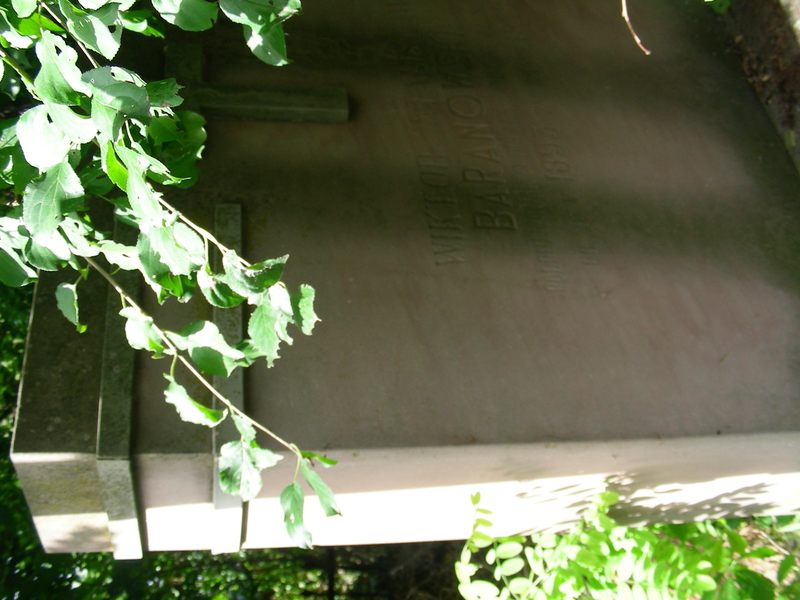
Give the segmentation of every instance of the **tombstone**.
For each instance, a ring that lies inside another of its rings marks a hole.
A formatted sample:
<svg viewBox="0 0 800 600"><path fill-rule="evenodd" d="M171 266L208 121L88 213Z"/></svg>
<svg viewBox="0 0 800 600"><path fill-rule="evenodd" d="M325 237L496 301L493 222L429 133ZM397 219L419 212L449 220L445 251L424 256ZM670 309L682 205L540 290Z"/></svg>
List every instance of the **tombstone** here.
<svg viewBox="0 0 800 600"><path fill-rule="evenodd" d="M633 44L614 2L415 2L350 0L312 3L289 26L290 67L265 68L248 56L236 30L221 29L203 37L203 83L217 90L245 89L326 96L338 117L282 120L232 119L230 109L211 118L200 183L171 201L254 260L289 253L288 282L313 284L322 321L310 338L297 339L271 370L260 364L223 386L253 417L304 448L324 451L341 462L326 474L344 514L327 520L310 494L305 515L317 545L464 539L473 523L469 494L480 491L499 535L568 523L606 485L623 493L620 517L631 523L754 514L779 514L800 510L800 217L798 174L741 73L713 16L699 2L645 1L630 7L639 33L654 53L647 58ZM264 490L246 506L215 488L214 452L230 433L183 424L162 398L164 363L128 352L114 316L118 305L98 281L85 308L91 331L78 337L52 307L52 281L44 277L38 288L12 456L46 550L110 550L125 558L150 550L209 549L216 551L292 545L283 528L277 495L293 474L291 460L264 472ZM212 314L201 303L160 308L144 293L147 307L170 328ZM232 341L241 330L243 314L232 313L223 326ZM80 353L80 370L66 364Z"/></svg>

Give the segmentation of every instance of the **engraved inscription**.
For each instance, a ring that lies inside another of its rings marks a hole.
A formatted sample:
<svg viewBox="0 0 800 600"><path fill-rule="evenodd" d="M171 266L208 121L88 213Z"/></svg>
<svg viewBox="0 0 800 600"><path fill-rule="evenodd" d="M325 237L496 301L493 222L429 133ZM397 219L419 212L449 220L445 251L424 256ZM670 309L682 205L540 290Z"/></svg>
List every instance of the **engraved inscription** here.
<svg viewBox="0 0 800 600"><path fill-rule="evenodd" d="M575 177L566 143L558 129L530 106L519 114L520 130L496 129L498 123L509 123L502 113L502 96L492 93L488 78L481 66L471 62L472 55L455 34L438 33L425 44L406 48L401 70L404 82L402 104L415 157L424 216L434 264L441 266L465 263L482 246L520 234L528 246L537 284L549 292L563 291L571 279L565 265L597 266L600 254L591 216L591 207L581 203L571 188ZM527 169L509 158L517 153L532 158ZM567 229L554 229L553 217L557 215L562 222L567 214L570 221ZM568 246L562 243L562 230L571 237ZM532 179L545 184L532 188Z"/></svg>
<svg viewBox="0 0 800 600"><path fill-rule="evenodd" d="M518 230L518 222L514 212L513 202L508 192L500 145L491 127L484 119L484 106L480 99L471 95L461 93L448 96L446 102L458 143L463 149L462 181L477 204L472 216L473 227L488 230Z"/></svg>
<svg viewBox="0 0 800 600"><path fill-rule="evenodd" d="M481 238L470 238L469 230L482 230L491 235L518 231L519 223L512 196L509 192L503 146L492 127L486 104L479 91L484 76L470 61L468 53L455 34L439 34L430 47L411 49L403 66L405 82L403 104L417 159L417 167L422 187L423 205L435 263L439 265L465 262L467 244L479 243ZM436 48L431 57L430 48Z"/></svg>
<svg viewBox="0 0 800 600"><path fill-rule="evenodd" d="M543 171L547 177L557 179L572 179L572 170L563 150L558 131L550 126L543 128L538 128L534 130L534 137L537 151Z"/></svg>
<svg viewBox="0 0 800 600"><path fill-rule="evenodd" d="M436 264L439 265L464 262L464 227L457 200L452 192L453 188L450 181L448 159L442 156L425 155L416 157L420 181L424 187L423 195L424 209Z"/></svg>

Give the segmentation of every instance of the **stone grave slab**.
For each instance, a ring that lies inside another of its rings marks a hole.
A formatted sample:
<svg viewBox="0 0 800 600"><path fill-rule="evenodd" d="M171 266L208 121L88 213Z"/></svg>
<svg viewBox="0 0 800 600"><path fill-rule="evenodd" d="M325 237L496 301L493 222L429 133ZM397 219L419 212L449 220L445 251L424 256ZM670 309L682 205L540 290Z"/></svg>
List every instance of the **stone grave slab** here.
<svg viewBox="0 0 800 600"><path fill-rule="evenodd" d="M241 47L238 31L221 30L203 39L204 83L214 89L347 90L348 120L336 122L283 122L211 117L201 182L171 199L202 225L227 231L251 260L290 253L287 282L313 284L321 321L311 338L298 338L271 370L259 364L234 383L249 413L286 438L341 460L326 478L337 493L345 516L325 520L312 498L307 503L308 522L319 544L351 544L464 538L472 523L469 495L478 490L495 513L496 534L556 526L573 518L606 484L624 493L623 516L631 522L800 511L800 179L711 16L698 2L663 0L630 6L638 31L654 54L644 57L630 39L616 4L576 0L508 3L331 1L309 4L288 29L293 64L280 70L262 67ZM220 495L213 485L215 450L225 437L182 423L162 398L164 364L137 357L132 398L129 486L146 549L228 549L288 545L277 497L294 469L290 463L266 472L262 495L245 507ZM148 305L170 328L212 314L200 304L159 309L151 298ZM20 410L47 399L26 383L48 364L32 342ZM21 419L14 448L17 465L25 459ZM96 390L86 389L80 400L96 412ZM37 487L22 482L35 513ZM231 338L241 329L241 314L228 324ZM104 538L94 549L116 547Z"/></svg>

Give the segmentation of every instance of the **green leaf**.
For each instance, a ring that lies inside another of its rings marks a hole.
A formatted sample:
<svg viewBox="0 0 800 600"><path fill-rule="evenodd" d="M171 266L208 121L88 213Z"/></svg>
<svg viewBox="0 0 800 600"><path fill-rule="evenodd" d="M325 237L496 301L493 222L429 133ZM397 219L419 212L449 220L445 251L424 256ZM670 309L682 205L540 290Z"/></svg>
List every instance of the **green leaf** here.
<svg viewBox="0 0 800 600"><path fill-rule="evenodd" d="M779 566L777 574L777 578L779 583L783 583L789 574L796 565L796 558L794 554L790 553L782 560Z"/></svg>
<svg viewBox="0 0 800 600"><path fill-rule="evenodd" d="M324 468L329 469L329 468L339 464L339 461L331 458L322 454L317 454L316 452L312 452L305 450L300 453L303 457L311 461L312 465L315 461L322 465Z"/></svg>
<svg viewBox="0 0 800 600"><path fill-rule="evenodd" d="M284 266L288 259L288 255L273 259L266 260L247 267L243 265L235 252L229 251L223 255L223 266L225 274L225 281L234 292L246 297L263 293L280 280Z"/></svg>
<svg viewBox="0 0 800 600"><path fill-rule="evenodd" d="M733 580L728 579L721 586L716 600L739 600L740 596L737 587Z"/></svg>
<svg viewBox="0 0 800 600"><path fill-rule="evenodd" d="M153 13L149 10L144 9L142 10L131 10L120 13L120 22L125 29L139 33L145 36L163 38L164 34L160 26L160 22L155 18Z"/></svg>
<svg viewBox="0 0 800 600"><path fill-rule="evenodd" d="M262 2L258 0L220 0L219 5L224 14L232 21L239 24L247 25L251 27L257 27L269 24L276 20L273 9L269 2Z"/></svg>
<svg viewBox="0 0 800 600"><path fill-rule="evenodd" d="M153 0L153 5L165 21L187 31L203 31L212 27L217 18L218 12L218 4L201 0Z"/></svg>
<svg viewBox="0 0 800 600"><path fill-rule="evenodd" d="M108 60L112 60L119 50L122 31L122 27L116 25L118 13L118 7L114 4L107 4L95 12L88 13L75 7L67 0L58 0L59 7L65 20L68 31L77 39L90 49L100 54ZM115 25L113 31L108 26Z"/></svg>
<svg viewBox="0 0 800 600"><path fill-rule="evenodd" d="M178 275L188 275L192 273L194 264L192 257L187 250L178 243L175 237L174 226L164 226L155 228L146 233L141 234L148 237L151 248L155 251L162 263L168 267L171 273ZM129 190L134 186L129 185ZM129 182L134 181L130 177Z"/></svg>
<svg viewBox="0 0 800 600"><path fill-rule="evenodd" d="M153 176L154 180L184 188L189 187L195 182L198 176L198 172L196 164L201 156L206 138L206 133L204 127L205 121L199 114L189 111L177 111L173 117L157 117L151 120L147 128L147 134L152 146L151 154L157 154L168 167L171 178L159 176Z"/></svg>
<svg viewBox="0 0 800 600"><path fill-rule="evenodd" d="M28 110L20 116L16 130L21 147L27 162L40 170L45 171L65 160L70 148L70 142L59 129L49 121L47 107L40 105Z"/></svg>
<svg viewBox="0 0 800 600"><path fill-rule="evenodd" d="M611 491L605 491L599 495L596 504L604 510L609 507L612 506L618 502L620 497L618 493Z"/></svg>
<svg viewBox="0 0 800 600"><path fill-rule="evenodd" d="M146 121L149 117L150 106L144 82L135 73L119 67L101 67L83 73L82 80L90 87L92 94L91 115L99 131L105 139L115 141L118 137L121 126L125 118L131 117Z"/></svg>
<svg viewBox="0 0 800 600"><path fill-rule="evenodd" d="M736 568L734 575L741 591L748 600L774 600L775 592L774 584L768 579L762 575L746 568L740 566Z"/></svg>
<svg viewBox="0 0 800 600"><path fill-rule="evenodd" d="M79 316L77 292L77 288L76 284L62 283L57 286L55 294L58 308L68 321L74 325L79 333L86 332L86 325L81 324L79 320Z"/></svg>
<svg viewBox="0 0 800 600"><path fill-rule="evenodd" d="M306 284L302 284L297 292L291 295L291 302L294 321L305 335L311 335L315 325L320 320L314 310L315 289Z"/></svg>
<svg viewBox="0 0 800 600"><path fill-rule="evenodd" d="M302 451L301 454L303 457L313 462L316 461L320 463L324 468L329 468L338 464L338 461L330 458L324 455L320 454L310 451Z"/></svg>
<svg viewBox="0 0 800 600"><path fill-rule="evenodd" d="M508 588L513 596L523 597L531 590L532 586L531 581L524 577L517 577L509 581Z"/></svg>
<svg viewBox="0 0 800 600"><path fill-rule="evenodd" d="M578 564L589 569L595 569L603 567L603 561L599 552L593 552L587 548L581 548L577 553L574 560Z"/></svg>
<svg viewBox="0 0 800 600"><path fill-rule="evenodd" d="M270 2L261 2L257 0L220 0L220 7L227 17L234 22L242 24L245 37L248 46L257 57L268 64L275 65L283 65L288 63L284 35L281 22L299 10L299 2L294 3L286 2L279 6L275 6Z"/></svg>
<svg viewBox="0 0 800 600"><path fill-rule="evenodd" d="M70 215L64 218L60 224L60 229L67 239L71 254L84 257L90 257L98 255L100 251L99 247L92 241L93 233L90 227L82 220Z"/></svg>
<svg viewBox="0 0 800 600"><path fill-rule="evenodd" d="M178 122L174 117L166 116L153 118L147 126L147 135L158 147L166 143L177 141L180 137L178 130Z"/></svg>
<svg viewBox="0 0 800 600"><path fill-rule="evenodd" d="M49 271L58 271L63 265L63 263L69 259L71 255L66 241L56 231L49 234L41 234L36 240L30 239L25 249L25 258L29 264L39 269Z"/></svg>
<svg viewBox="0 0 800 600"><path fill-rule="evenodd" d="M14 48L21 49L26 49L31 47L34 41L31 34L27 34L19 30L19 27L15 25L20 23L13 14L8 13L5 7L0 6L0 39L1 37L4 45L9 45Z"/></svg>
<svg viewBox="0 0 800 600"><path fill-rule="evenodd" d="M108 262L124 270L138 270L141 266L138 255L138 251L136 247L120 244L111 240L102 240L96 245Z"/></svg>
<svg viewBox="0 0 800 600"><path fill-rule="evenodd" d="M480 531L474 531L470 537L470 541L478 548L484 548L489 546L494 543L494 538Z"/></svg>
<svg viewBox="0 0 800 600"><path fill-rule="evenodd" d="M133 306L129 306L122 309L119 314L126 319L125 328L126 337L130 346L135 349L140 349L149 351L154 353L156 357L162 356L165 349L164 343L154 328L153 319L146 315Z"/></svg>
<svg viewBox="0 0 800 600"><path fill-rule="evenodd" d="M728 531L727 534L728 540L731 546L735 553L740 554L744 553L747 547L747 540L735 531Z"/></svg>
<svg viewBox="0 0 800 600"><path fill-rule="evenodd" d="M703 592L712 591L716 589L717 585L715 580L711 576L704 574L698 574L696 577L694 586L693 586L696 591Z"/></svg>
<svg viewBox="0 0 800 600"><path fill-rule="evenodd" d="M800 531L800 516L796 516L790 521L785 523L779 524L778 530L782 533L791 533Z"/></svg>
<svg viewBox="0 0 800 600"><path fill-rule="evenodd" d="M552 533L548 532L544 532L546 533L536 534L531 536L532 542L542 548L552 548L556 547L558 541L556 536Z"/></svg>
<svg viewBox="0 0 800 600"><path fill-rule="evenodd" d="M183 104L183 98L177 93L182 88L173 77L168 79L162 80L146 84L146 88L150 101L151 106L161 108L172 108Z"/></svg>
<svg viewBox="0 0 800 600"><path fill-rule="evenodd" d="M56 230L63 217L61 203L66 200L81 197L84 192L79 179L68 162L64 161L50 169L44 176L30 183L26 189L23 201L23 221L33 237L40 243L49 238Z"/></svg>
<svg viewBox="0 0 800 600"><path fill-rule="evenodd" d="M212 273L206 268L201 268L197 273L197 282L203 295L209 303L213 306L226 309L235 307L244 302L245 298L233 292L220 276Z"/></svg>
<svg viewBox="0 0 800 600"><path fill-rule="evenodd" d="M303 459L300 464L301 473L316 494L324 511L328 517L341 514L332 491L317 473L311 468L308 460Z"/></svg>
<svg viewBox="0 0 800 600"><path fill-rule="evenodd" d="M279 311L275 310L268 301L256 307L251 316L248 325L248 334L253 344L265 357L270 368L279 356L278 353L280 341L277 330L278 325L281 315Z"/></svg>
<svg viewBox="0 0 800 600"><path fill-rule="evenodd" d="M209 427L214 427L223 421L227 415L227 409L221 410L217 410L209 408L191 398L185 388L176 382L174 378L168 374L163 375L169 384L165 391L165 398L166 402L175 406L177 413L183 421Z"/></svg>
<svg viewBox="0 0 800 600"><path fill-rule="evenodd" d="M145 179L145 166L138 152L122 147L117 147L116 151L127 168L126 190L132 211L141 220L140 227L144 232L154 228L160 228L163 220L163 213L159 201L160 196ZM163 252L169 255L169 259L176 262L182 261L181 273L176 271L175 274L188 274L189 270L187 264L190 258L184 254L172 256L170 252L171 248L168 243L171 239L163 239L154 242L160 246L153 246L154 251L160 250L159 255ZM171 237L167 234L166 238Z"/></svg>
<svg viewBox="0 0 800 600"><path fill-rule="evenodd" d="M238 360L242 360L245 356L242 352L228 345L225 339L215 324L209 321L198 321L183 328L179 334L169 334L171 341L181 350L189 353L192 360L199 369L207 374L226 377L236 368Z"/></svg>
<svg viewBox="0 0 800 600"><path fill-rule="evenodd" d="M0 232L0 283L12 287L20 287L28 283L36 278L36 272L25 263L12 245L5 233Z"/></svg>
<svg viewBox="0 0 800 600"><path fill-rule="evenodd" d="M499 591L496 585L488 581L482 580L474 580L469 583L459 585L458 590L466 600L493 600L499 597Z"/></svg>
<svg viewBox="0 0 800 600"><path fill-rule="evenodd" d="M39 170L29 164L20 147L17 135L17 119L6 119L0 122L1 131L0 136L0 177L9 186L13 186L15 193L22 194L29 183L39 174Z"/></svg>
<svg viewBox="0 0 800 600"><path fill-rule="evenodd" d="M43 31L41 39L36 46L36 54L39 60L41 67L34 81L34 85L37 95L43 100L59 104L78 105L83 95L90 96L91 90L82 79L81 71L77 66L77 54L62 38L47 31Z"/></svg>
<svg viewBox="0 0 800 600"><path fill-rule="evenodd" d="M89 10L96 10L108 4L112 0L78 0L80 4L84 9Z"/></svg>
<svg viewBox="0 0 800 600"><path fill-rule="evenodd" d="M280 499L284 514L284 522L288 533L295 543L302 548L310 549L312 546L311 534L305 528L303 519L304 501L304 493L302 488L296 481L284 488L281 494Z"/></svg>
<svg viewBox="0 0 800 600"><path fill-rule="evenodd" d="M222 446L218 463L220 471L219 476L220 486L223 491L230 494L238 495L245 501L249 501L256 497L261 489L262 485L261 471L275 465L283 457L269 450L260 448L255 441L238 440L226 443Z"/></svg>
<svg viewBox="0 0 800 600"><path fill-rule="evenodd" d="M103 170L114 184L122 191L127 191L127 182L128 174L127 169L118 161L113 142L109 141L101 146L101 163Z"/></svg>
<svg viewBox="0 0 800 600"><path fill-rule="evenodd" d="M233 420L236 427L240 434L243 441L250 442L254 441L256 437L256 431L251 422L242 417L241 417L234 413L232 413Z"/></svg>
<svg viewBox="0 0 800 600"><path fill-rule="evenodd" d="M462 553L462 560L455 563L455 571L458 582L462 584L468 584L472 576L477 572L479 568L477 565L469 563L469 559L464 559ZM470 555L469 551L465 547L466 555Z"/></svg>
<svg viewBox="0 0 800 600"><path fill-rule="evenodd" d="M12 0L12 6L14 10L19 18L24 18L30 16L35 10L37 6L37 0Z"/></svg>
<svg viewBox="0 0 800 600"><path fill-rule="evenodd" d="M517 558L512 558L503 562L499 565L499 570L502 576L510 576L514 575L518 573L524 568L525 562L522 558L516 557Z"/></svg>
<svg viewBox="0 0 800 600"><path fill-rule="evenodd" d="M266 294L261 295L256 302L261 303L268 302L278 312L278 318L276 324L276 331L279 339L286 342L291 345L294 339L289 335L287 327L289 323L292 322L293 312L290 295L284 285L279 283L270 287Z"/></svg>
<svg viewBox="0 0 800 600"><path fill-rule="evenodd" d="M777 553L774 549L767 547L761 547L755 549L751 551L746 552L741 556L744 558L765 558L773 556Z"/></svg>
<svg viewBox="0 0 800 600"><path fill-rule="evenodd" d="M289 63L286 48L285 36L281 22L275 22L271 24L255 28L247 26L243 26L243 31L246 44L253 54L263 62L273 66L282 66Z"/></svg>
<svg viewBox="0 0 800 600"><path fill-rule="evenodd" d="M302 8L300 0L270 0L269 4L271 5L272 9L278 18L283 21L298 13Z"/></svg>
<svg viewBox="0 0 800 600"><path fill-rule="evenodd" d="M501 559L507 559L515 557L523 551L523 545L518 542L506 542L499 545L496 550L497 557Z"/></svg>
<svg viewBox="0 0 800 600"><path fill-rule="evenodd" d="M164 263L160 259L157 253L151 248L148 236L140 235L137 243L137 247L141 270L145 276L145 280L158 296L159 302L163 302L169 295L176 297L179 302L187 302L192 296L195 284L192 278L179 275L173 275Z"/></svg>
<svg viewBox="0 0 800 600"><path fill-rule="evenodd" d="M177 244L187 252L190 260L195 267L203 265L207 262L205 242L192 228L182 222L177 222L172 227L174 237Z"/></svg>

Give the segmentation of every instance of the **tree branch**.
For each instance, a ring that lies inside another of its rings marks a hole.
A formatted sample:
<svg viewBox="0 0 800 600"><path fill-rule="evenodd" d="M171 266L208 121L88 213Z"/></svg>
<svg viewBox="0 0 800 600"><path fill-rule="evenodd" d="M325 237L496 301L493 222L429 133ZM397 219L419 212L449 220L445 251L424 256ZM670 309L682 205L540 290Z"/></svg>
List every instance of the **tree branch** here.
<svg viewBox="0 0 800 600"><path fill-rule="evenodd" d="M629 17L627 5L627 0L621 0L621 13L622 17L625 22L632 37L638 47L644 54L649 56L652 52L644 46L635 30Z"/></svg>

